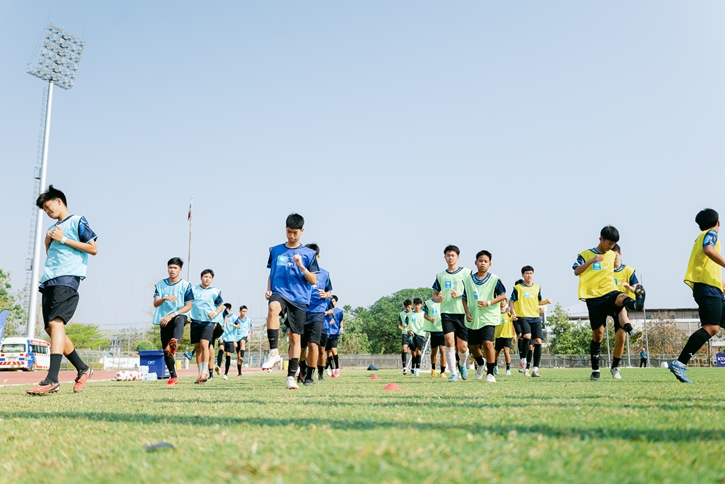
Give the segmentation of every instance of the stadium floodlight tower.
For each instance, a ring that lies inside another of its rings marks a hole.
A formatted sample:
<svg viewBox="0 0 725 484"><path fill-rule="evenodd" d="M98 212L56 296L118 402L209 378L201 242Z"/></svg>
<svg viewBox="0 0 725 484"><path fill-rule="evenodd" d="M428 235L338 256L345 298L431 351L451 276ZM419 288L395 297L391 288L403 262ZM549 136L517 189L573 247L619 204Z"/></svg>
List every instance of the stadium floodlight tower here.
<svg viewBox="0 0 725 484"><path fill-rule="evenodd" d="M48 83L47 96L45 103L45 117L41 165L39 173L35 177L39 179L38 194L46 189L46 178L53 88L54 84L65 90L71 89L74 84L85 42L51 23L46 27L38 53L36 62L29 64L28 73ZM41 249L45 243L42 231L43 223L43 211L39 208L36 214L32 264L31 268L32 274L29 290L29 305L27 331L28 337L34 337L35 333L37 317L38 293L37 288L39 283L41 266Z"/></svg>

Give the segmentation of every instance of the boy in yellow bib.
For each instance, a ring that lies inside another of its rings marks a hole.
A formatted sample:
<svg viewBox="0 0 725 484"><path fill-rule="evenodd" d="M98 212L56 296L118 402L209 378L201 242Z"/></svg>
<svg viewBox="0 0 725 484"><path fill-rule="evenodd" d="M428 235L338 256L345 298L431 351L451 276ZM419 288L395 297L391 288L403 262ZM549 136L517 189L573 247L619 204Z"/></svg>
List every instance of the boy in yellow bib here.
<svg viewBox="0 0 725 484"><path fill-rule="evenodd" d="M697 214L695 220L701 231L694 244L690 257L684 281L692 290L694 299L698 305L701 327L691 335L678 358L669 365L670 370L678 380L684 383L693 383L686 375L687 364L693 355L714 336L718 333L720 327L725 327L725 296L723 292L722 267L725 267L725 259L720 253L719 228L720 224L718 213L712 209L704 209Z"/></svg>
<svg viewBox="0 0 725 484"><path fill-rule="evenodd" d="M530 344L533 337L533 377L540 377L538 367L540 363L543 331L540 315L540 307L552 303L551 299L542 300L541 286L533 283L534 270L532 266L526 265L521 270L523 281L515 285L511 293L512 313L516 317L521 330L523 340L520 366L520 371L524 369L524 375L529 376L527 364L532 361L528 358Z"/></svg>
<svg viewBox="0 0 725 484"><path fill-rule="evenodd" d="M621 263L622 255L620 246L616 243L613 249L615 255L614 272L615 282L615 286L625 294L632 298L636 297L634 292L639 284L639 281L636 275L636 270L630 266L625 265ZM618 367L622 357L626 340L625 331L620 331L615 334L615 344L611 366L611 372L614 379L621 379ZM627 314L626 309L622 309L622 317Z"/></svg>
<svg viewBox="0 0 725 484"><path fill-rule="evenodd" d="M497 365L500 354L503 350L505 356L506 370L506 375L511 376L510 368L511 360L510 350L513 338L515 337L515 330L506 300L503 300L500 304L500 312L501 324L496 327L494 336L495 338L495 357L494 359ZM496 366L494 368L494 375L498 373Z"/></svg>
<svg viewBox="0 0 725 484"><path fill-rule="evenodd" d="M500 308L499 303L505 299L506 291L505 287L497 276L488 272L491 265L492 254L486 250L481 250L476 255L475 263L477 270L464 280L464 293L462 297L467 302L464 306L466 317L466 326L468 330L468 339L467 344L476 363L476 379L481 380L486 370L486 381L490 383L496 382L494 371L495 366L494 353L495 328L500 324Z"/></svg>
<svg viewBox="0 0 725 484"><path fill-rule="evenodd" d="M619 232L614 226L606 226L601 231L597 247L580 252L573 266L574 275L579 277L578 295L580 300L586 302L592 331L592 340L590 344L590 351L592 371L590 379L597 382L600 378L600 371L599 367L601 348L607 317L611 316L614 320L615 332L621 331L632 332L632 327L627 318L626 312L622 314L623 307L633 311L639 311L644 308L645 292L641 284L635 290L636 300L617 290L614 281L614 266L615 254L612 250L619 240Z"/></svg>

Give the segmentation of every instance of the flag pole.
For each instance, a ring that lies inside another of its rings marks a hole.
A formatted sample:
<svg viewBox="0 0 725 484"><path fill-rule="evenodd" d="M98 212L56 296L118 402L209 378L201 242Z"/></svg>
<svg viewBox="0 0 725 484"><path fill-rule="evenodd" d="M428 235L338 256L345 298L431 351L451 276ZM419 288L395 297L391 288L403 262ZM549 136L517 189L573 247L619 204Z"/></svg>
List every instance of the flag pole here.
<svg viewBox="0 0 725 484"><path fill-rule="evenodd" d="M191 263L192 238L192 221L193 195L190 201L189 212L188 210L189 232L188 250L187 265L187 279L190 283L191 281L190 273Z"/></svg>

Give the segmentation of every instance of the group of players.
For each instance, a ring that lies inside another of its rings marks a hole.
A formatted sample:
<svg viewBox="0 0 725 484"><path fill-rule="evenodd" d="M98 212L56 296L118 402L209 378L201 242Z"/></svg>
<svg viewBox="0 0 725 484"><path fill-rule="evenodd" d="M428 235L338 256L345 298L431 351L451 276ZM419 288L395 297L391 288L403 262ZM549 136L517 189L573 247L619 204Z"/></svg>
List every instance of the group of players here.
<svg viewBox="0 0 725 484"><path fill-rule="evenodd" d="M496 328L500 326L498 351L506 350L508 337L505 313L518 324L522 371L526 366L531 342L534 377L539 376L542 332L539 307L552 301L542 299L540 286L533 284L533 268L526 266L510 297L512 303L506 308L506 289L498 277L489 272L493 255L484 249L475 254L475 271L457 266L461 250L451 244L443 250L447 268L436 276L432 297L424 307L422 299L413 300L399 320L405 350L411 350L413 374L419 374L424 331L431 332L433 365L441 352L441 375L449 368L451 383L468 377L467 364L469 354L477 362L476 376L493 383L496 364ZM265 299L269 300L266 324L270 350L262 369L270 369L281 361L278 346L281 316L285 321L289 342L289 362L285 388L298 389L296 378L299 374L305 386L312 386L315 368L321 377L325 354L320 348L331 349L329 361L334 375L340 375L336 343L342 331L342 310L337 307L328 272L318 266L320 250L315 244L301 245L300 238L304 231L304 217L293 213L286 218L286 242L270 248L267 266L270 271ZM26 392L37 396L60 391L58 374L63 356L77 369L73 392L83 391L93 369L82 361L64 330L74 314L79 300L78 289L87 272L88 256L98 254L97 237L84 217L70 214L65 193L51 186L35 202L55 222L45 234L46 260L39 288L45 329L50 337L50 368L44 380ZM220 330L228 360L233 352L238 353L238 370L241 375L244 347L251 328L243 305L237 318L222 315L232 307L223 303L220 290L211 286L214 274L209 268L201 272L201 283L195 287L180 278L182 263L177 257L168 262L169 278L158 282L154 295L155 321L159 325L166 364L172 374L169 385L178 382L173 359L190 313L190 331L196 354L198 370L197 383L208 381L215 329ZM587 306L592 333L590 346L591 380L600 380L600 348L609 316L614 322L616 343L611 368L612 378L621 379L618 368L627 334L633 330L627 311L642 311L646 293L631 269L622 266L618 231L613 225L602 228L597 246L580 252L572 268L579 281L578 296ZM722 277L725 260L720 251L718 212L704 208L694 219L701 230L691 252L684 281L691 288L699 310L701 327L690 336L679 357L668 366L678 380L689 384L687 362L725 323L725 296ZM322 336L326 320L329 328L324 346ZM302 345L306 354L301 365Z"/></svg>

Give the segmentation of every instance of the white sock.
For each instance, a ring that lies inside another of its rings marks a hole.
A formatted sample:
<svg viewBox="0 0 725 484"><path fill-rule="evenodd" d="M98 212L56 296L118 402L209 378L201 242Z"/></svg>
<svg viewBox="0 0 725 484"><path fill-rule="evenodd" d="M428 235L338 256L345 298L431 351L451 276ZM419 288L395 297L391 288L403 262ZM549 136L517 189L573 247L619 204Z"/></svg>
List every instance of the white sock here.
<svg viewBox="0 0 725 484"><path fill-rule="evenodd" d="M527 362L527 359L526 358L522 358L521 360L521 364L525 366Z"/></svg>
<svg viewBox="0 0 725 484"><path fill-rule="evenodd" d="M198 374L201 375L202 373L202 363L197 363L198 370Z"/></svg>
<svg viewBox="0 0 725 484"><path fill-rule="evenodd" d="M446 369L453 375L457 375L457 370L455 362L455 356L456 352L455 348L446 347L445 349L446 353L446 357L447 363Z"/></svg>
<svg viewBox="0 0 725 484"><path fill-rule="evenodd" d="M201 365L201 375L202 375L206 376L208 372L209 364L208 362L202 362Z"/></svg>
<svg viewBox="0 0 725 484"><path fill-rule="evenodd" d="M464 353L458 352L459 360L459 365L462 367L467 367L468 365L468 358L469 354L468 350Z"/></svg>
<svg viewBox="0 0 725 484"><path fill-rule="evenodd" d="M538 367L533 367L533 371L536 372L538 372Z"/></svg>

